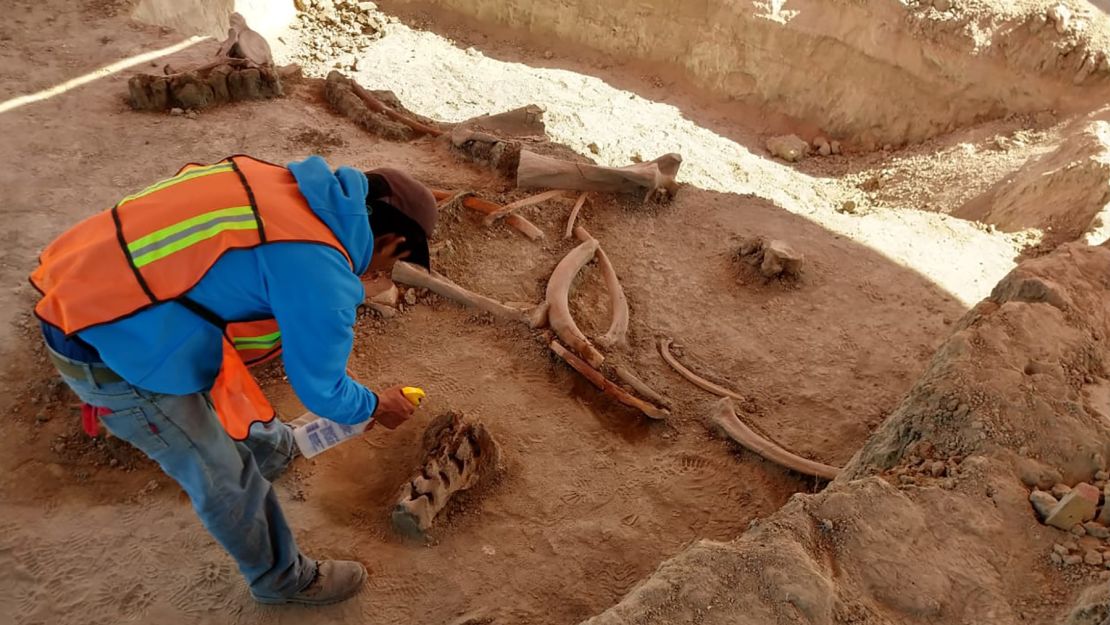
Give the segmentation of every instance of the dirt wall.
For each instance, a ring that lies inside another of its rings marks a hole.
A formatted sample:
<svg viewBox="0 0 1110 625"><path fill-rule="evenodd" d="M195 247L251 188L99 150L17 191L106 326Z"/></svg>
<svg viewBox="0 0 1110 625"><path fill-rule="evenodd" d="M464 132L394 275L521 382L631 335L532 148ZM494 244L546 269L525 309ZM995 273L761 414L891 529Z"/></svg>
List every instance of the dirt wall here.
<svg viewBox="0 0 1110 625"><path fill-rule="evenodd" d="M206 35L221 38L225 37L228 26L228 17L233 12L238 12L244 16L251 28L271 39L283 32L295 16L295 8L292 0L139 0L132 14L136 20L170 28L187 35Z"/></svg>
<svg viewBox="0 0 1110 625"><path fill-rule="evenodd" d="M1084 106L1110 94L1110 68L1103 41L1091 37L1107 24L1107 16L1089 4L1077 2L1070 22L1059 32L1047 17L1047 6L1027 2L988 7L969 2L942 12L921 1L908 7L896 0L837 1L807 0L784 2L710 0L677 3L664 0L565 0L555 3L538 0L394 0L391 5L415 5L454 12L486 22L597 49L619 57L652 62L682 73L716 94L768 107L822 127L836 137L868 147L924 139L976 121L1017 112Z"/></svg>
<svg viewBox="0 0 1110 625"><path fill-rule="evenodd" d="M1082 237L1094 245L1107 240L1106 219L1110 212L1110 122L1101 120L1080 120L1055 151L1033 159L981 195L972 199L954 213L960 217L992 224L1005 231L1016 231L1028 228L1042 229L1048 242L1072 241Z"/></svg>

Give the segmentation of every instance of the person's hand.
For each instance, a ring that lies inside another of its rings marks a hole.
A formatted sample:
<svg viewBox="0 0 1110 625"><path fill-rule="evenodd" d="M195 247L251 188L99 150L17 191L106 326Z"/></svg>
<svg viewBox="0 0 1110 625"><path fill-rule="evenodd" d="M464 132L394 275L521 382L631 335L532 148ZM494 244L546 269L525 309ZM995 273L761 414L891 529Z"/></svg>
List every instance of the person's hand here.
<svg viewBox="0 0 1110 625"><path fill-rule="evenodd" d="M402 386L395 386L381 392L377 393L378 403L372 416L373 422L380 423L383 427L392 430L398 427L410 418L415 411L415 407L403 393Z"/></svg>
<svg viewBox="0 0 1110 625"><path fill-rule="evenodd" d="M374 247L367 271L387 274L391 272L395 263L408 257L410 253L408 250L399 250L406 242L406 238L393 234L388 234L375 238Z"/></svg>

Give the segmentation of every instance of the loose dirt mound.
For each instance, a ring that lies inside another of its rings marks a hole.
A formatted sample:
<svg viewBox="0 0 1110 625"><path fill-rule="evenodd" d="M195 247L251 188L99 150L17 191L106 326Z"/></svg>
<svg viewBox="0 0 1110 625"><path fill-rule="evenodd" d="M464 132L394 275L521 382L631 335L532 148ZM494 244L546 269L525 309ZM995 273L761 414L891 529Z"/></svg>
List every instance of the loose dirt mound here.
<svg viewBox="0 0 1110 625"><path fill-rule="evenodd" d="M1052 544L1067 534L1038 525L1019 475L1030 466L1059 469L1069 481L1088 480L1107 465L1110 405L1107 399L1110 320L1110 248L1068 244L1048 256L1022 264L962 320L906 399L823 493L795 496L784 508L730 543L702 542L662 566L615 607L586 622L592 625L673 622L728 623L990 623L1047 622L1069 608L1060 604L1062 580L1048 562ZM1071 573L1078 585L1098 578L1092 571ZM937 461L946 461L937 472L930 468Z"/></svg>

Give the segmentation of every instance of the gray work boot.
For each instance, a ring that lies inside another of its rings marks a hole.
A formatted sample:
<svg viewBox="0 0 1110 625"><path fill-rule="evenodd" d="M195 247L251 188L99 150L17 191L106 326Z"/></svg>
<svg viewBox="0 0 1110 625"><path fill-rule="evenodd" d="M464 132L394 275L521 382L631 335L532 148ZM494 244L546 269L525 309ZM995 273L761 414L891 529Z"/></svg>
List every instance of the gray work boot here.
<svg viewBox="0 0 1110 625"><path fill-rule="evenodd" d="M318 562L317 575L311 583L297 594L282 601L273 601L263 600L262 603L283 603L313 605L327 605L342 602L357 594L367 579L367 571L361 563L353 561L331 560L323 560Z"/></svg>

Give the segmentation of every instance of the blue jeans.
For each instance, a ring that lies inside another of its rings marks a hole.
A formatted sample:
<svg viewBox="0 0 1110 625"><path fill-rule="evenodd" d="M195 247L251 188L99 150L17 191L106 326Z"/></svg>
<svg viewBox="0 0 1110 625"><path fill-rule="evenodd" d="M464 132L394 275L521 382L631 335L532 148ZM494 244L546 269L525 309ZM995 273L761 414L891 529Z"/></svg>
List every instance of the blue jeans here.
<svg viewBox="0 0 1110 625"><path fill-rule="evenodd" d="M295 447L290 428L277 420L265 425L255 423L247 440L237 443L224 432L206 392L181 396L158 394L143 390L123 381L106 384L96 383L92 371L105 365L83 363L54 355L85 370L84 380L62 375L63 379L85 403L113 411L100 419L112 434L129 443L157 462L186 492L203 524L236 561L256 600L275 603L298 593L315 578L317 563L301 554L280 507L270 479L277 476L293 458Z"/></svg>

